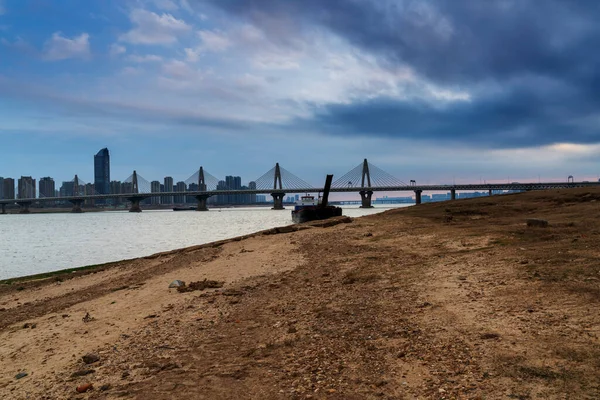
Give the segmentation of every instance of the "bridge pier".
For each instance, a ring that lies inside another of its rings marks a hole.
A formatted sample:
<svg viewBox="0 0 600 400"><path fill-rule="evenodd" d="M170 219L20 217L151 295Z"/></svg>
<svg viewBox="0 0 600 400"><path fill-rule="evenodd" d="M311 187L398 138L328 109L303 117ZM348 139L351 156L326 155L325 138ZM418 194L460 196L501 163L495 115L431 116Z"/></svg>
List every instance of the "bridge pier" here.
<svg viewBox="0 0 600 400"><path fill-rule="evenodd" d="M416 205L418 205L422 203L422 197L421 199L422 190L415 190L415 201Z"/></svg>
<svg viewBox="0 0 600 400"><path fill-rule="evenodd" d="M451 200L456 200L456 189L451 189Z"/></svg>
<svg viewBox="0 0 600 400"><path fill-rule="evenodd" d="M489 196L492 196L493 192L492 194L492 189L489 189Z"/></svg>
<svg viewBox="0 0 600 400"><path fill-rule="evenodd" d="M16 203L20 206L20 210L19 213L22 214L26 214L30 213L30 212L29 208L32 203L30 202L18 202Z"/></svg>
<svg viewBox="0 0 600 400"><path fill-rule="evenodd" d="M359 192L359 193L361 197L361 204L360 208L373 208L371 201L373 192L370 190L367 191L363 190Z"/></svg>
<svg viewBox="0 0 600 400"><path fill-rule="evenodd" d="M285 209L283 206L283 199L285 195L285 193L271 193L271 194L273 198L274 206L271 208L274 210L281 210Z"/></svg>
<svg viewBox="0 0 600 400"><path fill-rule="evenodd" d="M133 197L128 197L127 200L131 202L131 206L129 210L129 212L142 212L142 210L140 206L140 202L145 199L145 197L139 196L131 196Z"/></svg>
<svg viewBox="0 0 600 400"><path fill-rule="evenodd" d="M72 213L83 213L82 207L81 207L84 202L84 199L72 199L68 201L71 202L73 206L71 212Z"/></svg>
<svg viewBox="0 0 600 400"><path fill-rule="evenodd" d="M0 214L6 214L6 204L2 203L0 206L1 207Z"/></svg>
<svg viewBox="0 0 600 400"><path fill-rule="evenodd" d="M207 201L210 196L211 195L198 195L196 196L195 196L198 201L197 211L208 211L207 205Z"/></svg>

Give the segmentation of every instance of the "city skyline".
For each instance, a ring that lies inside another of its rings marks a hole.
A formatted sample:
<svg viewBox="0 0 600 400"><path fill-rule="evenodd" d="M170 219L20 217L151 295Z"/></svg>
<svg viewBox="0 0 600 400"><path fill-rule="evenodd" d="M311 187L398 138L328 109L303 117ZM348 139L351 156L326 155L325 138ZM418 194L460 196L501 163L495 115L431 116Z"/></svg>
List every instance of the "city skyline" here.
<svg viewBox="0 0 600 400"><path fill-rule="evenodd" d="M19 198L19 193L33 190L33 193L39 193L41 197L50 197L42 194L48 193L50 189L42 190L41 186L46 180L51 180L53 186L60 182L59 189L53 190L58 197L73 196L73 180L62 180L51 177L41 177L39 180L40 188L35 187L36 180L30 176L21 175L19 178L6 177L0 176L0 199L5 198ZM524 183L547 182L565 182L574 176L570 175L566 177L543 180L538 174L538 179L525 180L513 179L509 176L504 180L485 180L480 177L479 181L470 181L466 180L462 181L442 182L419 182L426 185L433 184L451 185L452 184L501 183L508 183L517 182ZM188 179L177 180L172 176L163 176L163 183L155 179L148 181L151 187L156 183L160 184L161 191L150 190L153 192L178 192L177 184L185 184L185 187L182 191L192 191L187 188L191 185L198 185L195 183L184 183ZM242 185L242 177L234 175L226 175L224 180L219 180L217 187L220 190L237 190L241 188L252 188L253 180L244 181L245 185ZM126 180L111 179L108 183L109 190L105 193L98 193L96 185L94 181L89 182L79 177L82 188L88 185L91 189L81 190L88 194L103 194L126 193L119 189L115 190L112 184L127 184ZM7 190L11 181L17 182L14 191L14 197L5 197L10 195L10 189ZM600 181L600 178L593 177L586 179L579 179L579 181ZM25 179L26 183L20 186L19 180ZM311 187L319 187L319 183L315 183ZM236 184L230 178L237 178ZM170 188L170 190L165 190L165 187Z"/></svg>
<svg viewBox="0 0 600 400"><path fill-rule="evenodd" d="M53 176L57 182L70 179L76 173L89 182L95 180L89 166L89 154L107 146L115 160L110 177L123 180L135 169L147 178L173 176L176 182L185 179L200 165L218 177L243 173L246 180L254 179L277 162L310 182L322 181L325 173L342 174L365 157L400 179L434 183L444 182L561 180L572 174L580 180L597 180L599 172L600 132L597 122L596 91L600 62L594 47L600 31L594 19L598 5L590 1L578 2L578 7L554 0L538 4L527 2L449 2L439 0L285 1L236 2L215 0L94 0L83 2L0 0L0 94L1 176ZM375 27L370 21L385 21Z"/></svg>

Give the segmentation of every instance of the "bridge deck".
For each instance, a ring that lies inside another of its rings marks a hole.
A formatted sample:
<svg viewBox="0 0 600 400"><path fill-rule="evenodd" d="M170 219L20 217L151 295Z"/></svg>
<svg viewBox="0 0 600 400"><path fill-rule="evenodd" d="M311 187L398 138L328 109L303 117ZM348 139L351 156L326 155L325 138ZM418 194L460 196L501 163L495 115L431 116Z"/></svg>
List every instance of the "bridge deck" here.
<svg viewBox="0 0 600 400"><path fill-rule="evenodd" d="M448 185L418 185L396 186L331 188L331 192L349 192L370 191L377 192L428 191L449 191L454 190L458 191L497 190L540 190L585 187L600 187L600 182L590 182L550 183L518 183L496 184L470 184ZM16 199L0 199L0 204L10 204L22 202L42 202L103 199L118 198L143 198L167 196L192 196L208 195L212 196L219 195L245 194L300 193L315 193L322 192L324 188L299 188L295 189L284 189L280 190L264 189L226 190L198 191L172 192L130 193L74 196Z"/></svg>

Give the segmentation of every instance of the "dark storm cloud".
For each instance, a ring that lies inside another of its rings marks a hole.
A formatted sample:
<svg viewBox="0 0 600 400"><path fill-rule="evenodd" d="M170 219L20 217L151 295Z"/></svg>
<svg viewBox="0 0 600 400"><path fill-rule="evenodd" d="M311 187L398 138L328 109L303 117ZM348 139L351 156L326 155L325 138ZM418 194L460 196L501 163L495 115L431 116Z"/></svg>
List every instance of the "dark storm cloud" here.
<svg viewBox="0 0 600 400"><path fill-rule="evenodd" d="M294 38L315 27L332 32L365 51L376 56L382 66L408 65L421 77L441 87L457 87L473 93L471 103L458 102L441 108L432 105L380 99L346 105L330 105L315 115L313 127L329 132L429 139L447 139L498 147L545 144L557 142L600 143L600 128L579 123L598 114L600 82L600 3L594 0L484 0L413 0L204 0L236 17L249 20L264 31L275 42L283 46L295 44ZM487 85L504 88L501 94L485 93Z"/></svg>

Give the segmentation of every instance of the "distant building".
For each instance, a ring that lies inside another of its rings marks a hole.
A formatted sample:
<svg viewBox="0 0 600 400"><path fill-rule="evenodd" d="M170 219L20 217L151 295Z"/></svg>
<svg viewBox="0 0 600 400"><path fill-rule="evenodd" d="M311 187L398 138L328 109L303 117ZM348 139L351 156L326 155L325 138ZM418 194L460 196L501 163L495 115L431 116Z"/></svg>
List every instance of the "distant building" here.
<svg viewBox="0 0 600 400"><path fill-rule="evenodd" d="M199 185L196 183L190 183L187 189L188 192L195 192L199 191ZM186 203L194 204L197 201L195 197L193 196L187 196L186 199Z"/></svg>
<svg viewBox="0 0 600 400"><path fill-rule="evenodd" d="M40 179L39 184L39 196L40 198L49 197L54 197L55 191L55 182L53 178L49 177L44 177Z"/></svg>
<svg viewBox="0 0 600 400"><path fill-rule="evenodd" d="M226 176L225 182L228 190L241 190L242 187L241 182L241 177L237 176ZM227 204L242 204L243 202L241 195L237 194L226 195L227 198L225 202Z"/></svg>
<svg viewBox="0 0 600 400"><path fill-rule="evenodd" d="M63 181L59 191L60 197L69 197L74 195L74 182L70 181Z"/></svg>
<svg viewBox="0 0 600 400"><path fill-rule="evenodd" d="M175 186L174 191L177 192L185 192L186 190L186 186L185 182L179 181ZM185 195L176 195L174 199L175 204L181 204L185 203Z"/></svg>
<svg viewBox="0 0 600 400"><path fill-rule="evenodd" d="M15 182L13 178L4 178L3 181L3 191L2 189L3 195L3 199L15 199Z"/></svg>
<svg viewBox="0 0 600 400"><path fill-rule="evenodd" d="M168 176L164 178L164 192L173 192L173 178ZM161 199L161 203L164 204L173 204L173 196L162 196Z"/></svg>
<svg viewBox="0 0 600 400"><path fill-rule="evenodd" d="M249 203L251 203L252 204L257 202L257 195L255 194L250 194ZM250 181L248 185L248 188L251 190L256 190L256 182L254 181Z"/></svg>
<svg viewBox="0 0 600 400"><path fill-rule="evenodd" d="M29 176L22 176L18 181L18 198L23 199L32 198L36 198L36 180Z"/></svg>
<svg viewBox="0 0 600 400"><path fill-rule="evenodd" d="M161 191L161 185L159 181L152 181L150 184L152 193L160 193ZM155 196L151 198L151 204L156 205L160 204L160 200L161 198L157 196Z"/></svg>
<svg viewBox="0 0 600 400"><path fill-rule="evenodd" d="M110 157L109 152L107 148L102 148L94 157L94 187L96 194L110 194ZM98 201L99 205L105 203L104 199Z"/></svg>
<svg viewBox="0 0 600 400"><path fill-rule="evenodd" d="M133 187L133 182L122 182L121 185L121 194L129 194L134 192Z"/></svg>
<svg viewBox="0 0 600 400"><path fill-rule="evenodd" d="M0 177L0 199L2 199L5 197L3 196L4 190L4 178L2 177Z"/></svg>
<svg viewBox="0 0 600 400"><path fill-rule="evenodd" d="M228 199L228 195L217 195L216 198L216 203L219 204L226 204ZM221 180L222 181L218 181L217 186L217 190L228 190L228 188L226 184L226 182Z"/></svg>
<svg viewBox="0 0 600 400"><path fill-rule="evenodd" d="M95 185L91 183L87 183L83 188L83 191L79 193L83 193L85 195L93 195L95 191ZM94 207L97 201L98 203L98 199L86 199L85 201L85 205Z"/></svg>

